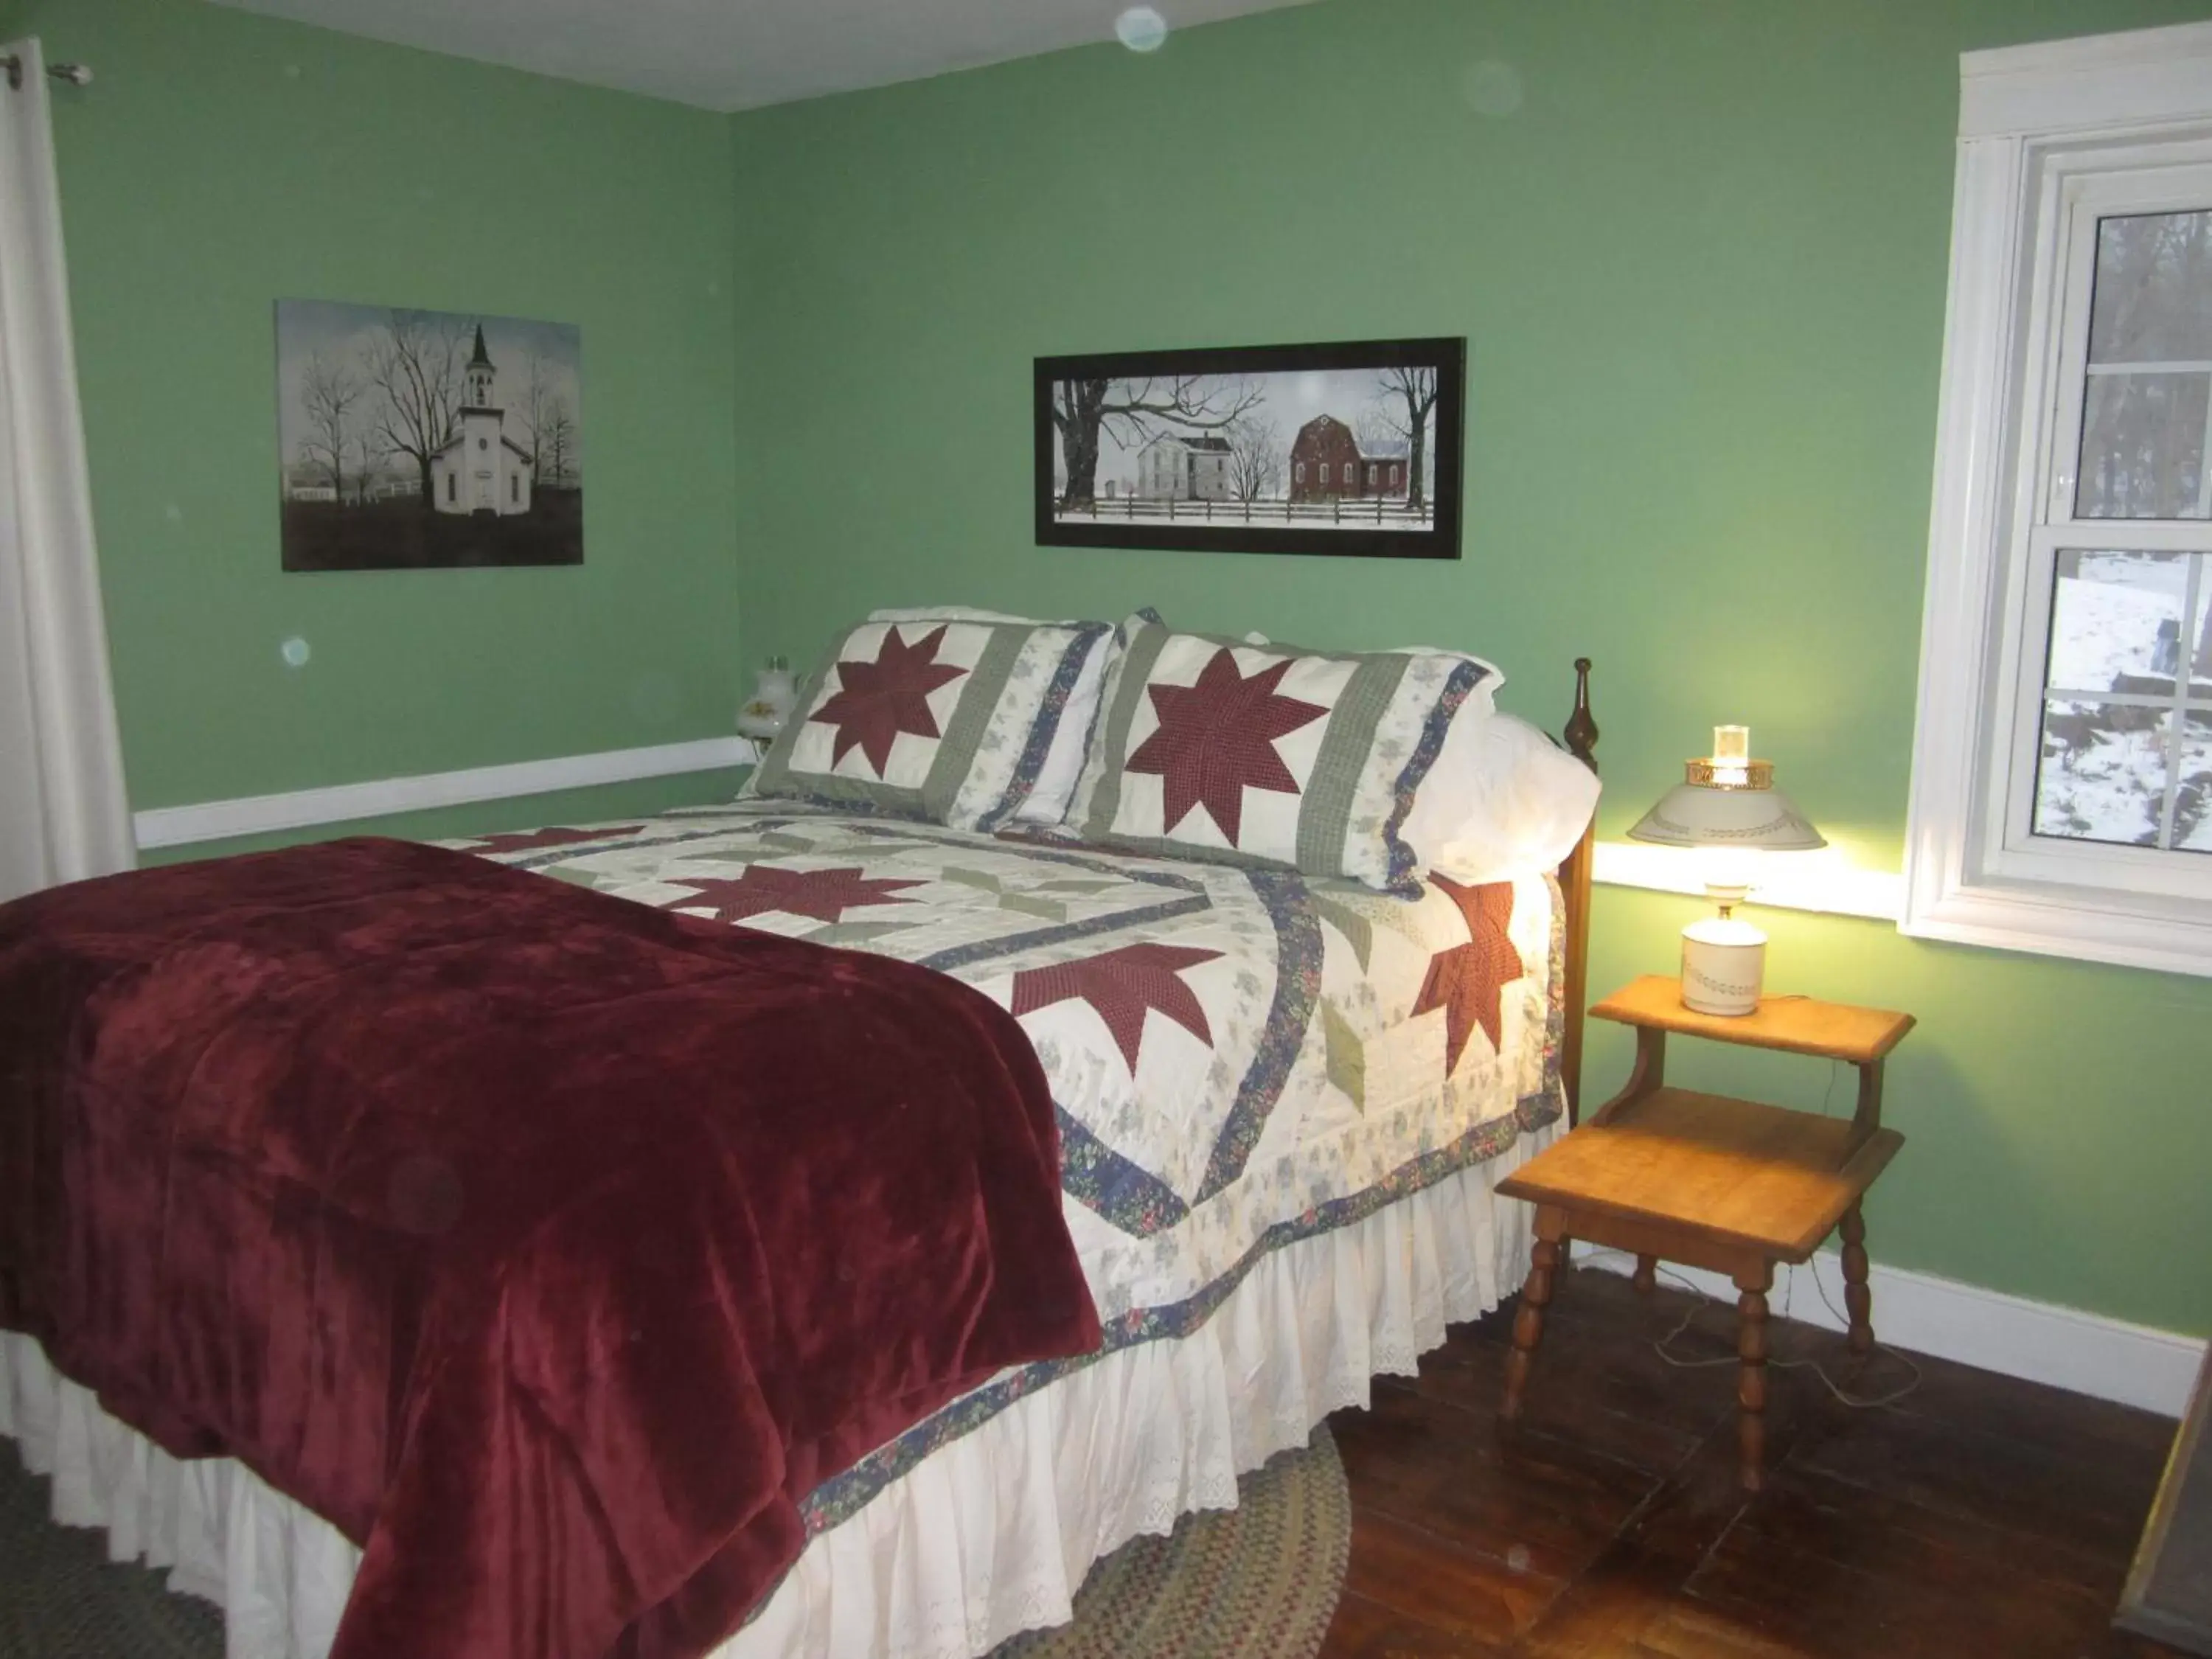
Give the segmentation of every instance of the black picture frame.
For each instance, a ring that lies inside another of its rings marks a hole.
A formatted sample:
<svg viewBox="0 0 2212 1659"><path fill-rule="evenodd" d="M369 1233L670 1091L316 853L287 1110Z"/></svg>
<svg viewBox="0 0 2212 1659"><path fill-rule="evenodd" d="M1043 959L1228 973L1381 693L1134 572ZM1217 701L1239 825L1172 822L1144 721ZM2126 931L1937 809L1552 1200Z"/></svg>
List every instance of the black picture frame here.
<svg viewBox="0 0 2212 1659"><path fill-rule="evenodd" d="M1041 546L1319 555L1372 558L1458 559L1462 527L1466 346L1463 337L1158 350L1036 358L1033 364L1035 537ZM1280 416L1313 408L1316 398L1351 399L1370 370L1378 388L1358 407L1319 411L1337 430L1310 416L1285 434ZM1091 428L1091 493L1085 507L1063 501L1085 424ZM1433 378L1417 458L1401 371L1418 392L1424 371ZM1133 470L1143 486L1100 476L1110 446L1113 465ZM1282 471L1273 494L1255 474L1272 457ZM1264 388L1235 422L1221 418L1249 396L1251 382ZM1147 456L1163 435L1178 441L1180 453ZM1308 483L1317 471L1335 478L1352 466L1351 483ZM1253 424L1273 426L1273 448L1252 438ZM1163 482L1179 463L1191 469L1187 481ZM1115 386L1150 387L1141 398L1114 393ZM1395 458L1403 468L1394 495L1389 471ZM1302 450L1332 459L1308 461L1296 477ZM1237 475L1225 496L1219 493L1224 471ZM1276 376L1289 380L1278 394L1264 386ZM1410 504L1417 475L1423 506ZM1195 401L1202 406L1195 418L1180 411ZM1083 383L1106 392L1062 391ZM1112 408L1117 402L1139 405L1135 413Z"/></svg>

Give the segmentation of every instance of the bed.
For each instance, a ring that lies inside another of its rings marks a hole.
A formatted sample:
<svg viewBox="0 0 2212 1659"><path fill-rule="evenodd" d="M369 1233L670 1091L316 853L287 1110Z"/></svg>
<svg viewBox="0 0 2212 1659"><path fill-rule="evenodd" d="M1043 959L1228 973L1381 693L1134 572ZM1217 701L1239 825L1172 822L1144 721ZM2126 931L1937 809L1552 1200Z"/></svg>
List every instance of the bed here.
<svg viewBox="0 0 2212 1659"><path fill-rule="evenodd" d="M845 806L762 799L612 824L558 828L454 844L489 860L682 915L900 959L963 980L1018 1018L1049 1079L1060 1136L1063 1213L1104 1334L1097 1352L1007 1368L822 1482L800 1505L808 1542L785 1577L718 1653L738 1659L790 1655L975 1656L1022 1629L1060 1621L1092 1559L1194 1509L1234 1504L1237 1478L1341 1407L1365 1403L1371 1375L1413 1371L1418 1354L1512 1291L1526 1268L1526 1214L1492 1190L1568 1118L1578 1076L1589 832L1560 867L1476 884L1433 876L1401 896L1349 882L1100 847L1042 826L955 829ZM173 1460L52 1369L30 1338L1 1333L0 1426L55 1483L57 1519L107 1528L112 1553L171 1568L173 1586L224 1605L234 1656L309 1659L329 1650L360 1553L331 1522L226 1459ZM1581 667L1570 746L1587 763L1595 738Z"/></svg>

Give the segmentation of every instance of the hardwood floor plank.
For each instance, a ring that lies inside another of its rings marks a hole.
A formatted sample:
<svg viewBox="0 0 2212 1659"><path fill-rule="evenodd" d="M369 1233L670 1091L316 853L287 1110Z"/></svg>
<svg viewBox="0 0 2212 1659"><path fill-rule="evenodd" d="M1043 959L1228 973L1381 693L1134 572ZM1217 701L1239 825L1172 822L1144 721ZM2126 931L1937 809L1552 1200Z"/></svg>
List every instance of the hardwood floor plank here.
<svg viewBox="0 0 2212 1659"><path fill-rule="evenodd" d="M1778 1468L1771 1488L1745 1516L1745 1527L1864 1571L1895 1576L1910 1571L1932 1552L1946 1552L2079 1591L2108 1611L2116 1602L2127 1571L2125 1559L1948 1510L1929 1508L1859 1486L1802 1462Z"/></svg>
<svg viewBox="0 0 2212 1659"><path fill-rule="evenodd" d="M1644 1632L1638 1644L1644 1652L1673 1659L1812 1659L1811 1650L1801 1645L1778 1640L1730 1615L1725 1609L1678 1601L1666 1608Z"/></svg>
<svg viewBox="0 0 2212 1659"><path fill-rule="evenodd" d="M1420 1622L1368 1597L1348 1590L1339 1604L1336 1615L1316 1659L1494 1659L1502 1650L1491 1641L1458 1631L1440 1629Z"/></svg>
<svg viewBox="0 0 2212 1659"><path fill-rule="evenodd" d="M1759 1526L1747 1524L1734 1529L1684 1585L1687 1595L1758 1620L1764 1628L1824 1659L1881 1655L1891 1659L1950 1659L1963 1654L2003 1655L2008 1659L2066 1659L2104 1637L2110 1608L2087 1590L1924 1540L1911 1549L1856 1548L1851 1562L1792 1544Z"/></svg>
<svg viewBox="0 0 2212 1659"><path fill-rule="evenodd" d="M1898 1412L1836 1413L1820 1446L1809 1452L1808 1466L1868 1490L1930 1509L2032 1534L2051 1543L2093 1551L2101 1557L2125 1559L2138 1540L2157 1468L2116 1458L2069 1457L1976 1429Z"/></svg>
<svg viewBox="0 0 2212 1659"><path fill-rule="evenodd" d="M1639 1297L1624 1278L1598 1271L1562 1273L1518 1431L1501 1437L1495 1424L1513 1306L1453 1331L1412 1381L1377 1382L1372 1409L1333 1419L1355 1508L1352 1572L1324 1659L2180 1659L2157 1644L2110 1631L2109 1620L2174 1429L2170 1420L1938 1360L1922 1359L1922 1388L1898 1407L1856 1411L1836 1404L1808 1370L1774 1367L1769 1410L1769 1483L1755 1498L1739 1486L1730 1370L1674 1370L1651 1350L1694 1304L1676 1290ZM1815 1356L1839 1382L1851 1373L1840 1334L1775 1320L1775 1359ZM1733 1352L1733 1310L1703 1308L1672 1351L1723 1358ZM1877 1393L1904 1374L1896 1359L1876 1355L1859 1380Z"/></svg>
<svg viewBox="0 0 2212 1659"><path fill-rule="evenodd" d="M1504 1646L1527 1629L1564 1588L1560 1580L1528 1571L1518 1571L1486 1555L1458 1547L1442 1534L1380 1511L1357 1508L1346 1590L1389 1609L1410 1623Z"/></svg>
<svg viewBox="0 0 2212 1659"><path fill-rule="evenodd" d="M1736 1446L1731 1432L1712 1436L1683 1469L1662 1485L1547 1613L1521 1650L1532 1659L1603 1659L1638 1643L1681 1598L1681 1586L1718 1540L1736 1523L1750 1500L1739 1486Z"/></svg>
<svg viewBox="0 0 2212 1659"><path fill-rule="evenodd" d="M1564 1580L1580 1571L1656 1484L1655 1476L1571 1438L1529 1430L1503 1437L1482 1416L1445 1406L1409 1389L1376 1388L1371 1411L1340 1417L1334 1425L1338 1449L1358 1493L1358 1509L1413 1521L1458 1545L1504 1564Z"/></svg>

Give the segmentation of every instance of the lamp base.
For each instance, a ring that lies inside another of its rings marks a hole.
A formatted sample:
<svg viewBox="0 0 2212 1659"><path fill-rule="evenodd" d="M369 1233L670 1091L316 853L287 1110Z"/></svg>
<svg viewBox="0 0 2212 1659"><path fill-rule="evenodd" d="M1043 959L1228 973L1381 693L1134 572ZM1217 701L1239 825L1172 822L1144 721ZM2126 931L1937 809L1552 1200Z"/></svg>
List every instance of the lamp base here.
<svg viewBox="0 0 2212 1659"><path fill-rule="evenodd" d="M1741 1017L1757 1011L1763 979L1765 934L1753 925L1733 918L1714 918L1692 923L1682 930L1681 985L1683 1003L1693 1011L1716 1016Z"/></svg>

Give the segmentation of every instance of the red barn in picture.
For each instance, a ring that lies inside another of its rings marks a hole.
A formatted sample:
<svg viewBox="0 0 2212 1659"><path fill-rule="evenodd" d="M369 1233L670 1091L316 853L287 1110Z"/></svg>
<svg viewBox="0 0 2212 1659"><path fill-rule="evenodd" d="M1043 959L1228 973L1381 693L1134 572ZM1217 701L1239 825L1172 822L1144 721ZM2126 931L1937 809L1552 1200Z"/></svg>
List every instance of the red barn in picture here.
<svg viewBox="0 0 2212 1659"><path fill-rule="evenodd" d="M1332 416L1322 415L1306 422L1297 433L1291 452L1290 498L1293 502L1361 498L1404 499L1408 494L1408 443L1402 439L1371 442L1364 448L1349 427Z"/></svg>
<svg viewBox="0 0 2212 1659"><path fill-rule="evenodd" d="M1320 501L1360 495L1361 459L1358 446L1351 428L1332 416L1322 414L1300 427L1291 447L1290 490L1292 501Z"/></svg>

